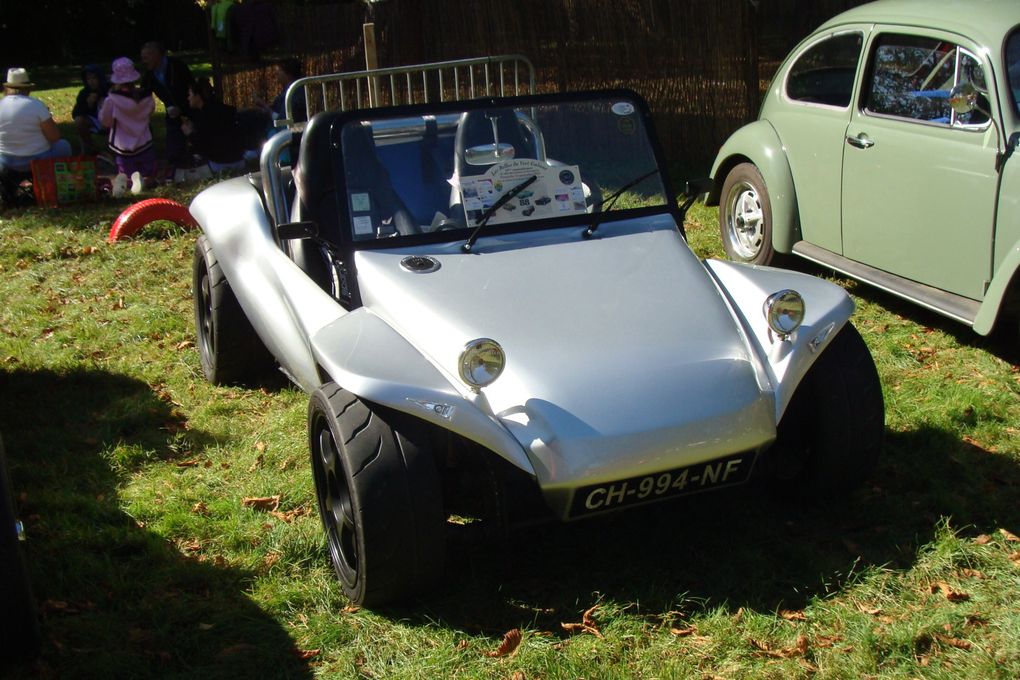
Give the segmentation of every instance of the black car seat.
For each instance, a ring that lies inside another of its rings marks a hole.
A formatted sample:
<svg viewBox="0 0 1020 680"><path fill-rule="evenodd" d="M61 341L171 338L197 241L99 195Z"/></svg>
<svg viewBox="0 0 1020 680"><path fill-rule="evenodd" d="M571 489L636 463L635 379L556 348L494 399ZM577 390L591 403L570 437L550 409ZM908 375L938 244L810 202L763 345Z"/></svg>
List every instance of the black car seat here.
<svg viewBox="0 0 1020 680"><path fill-rule="evenodd" d="M378 157L371 125L352 123L344 127L342 143L345 183L348 196L366 195L369 203L368 210L357 210L357 205L352 205L354 217L370 217L373 228L377 236L396 235L408 235L420 233L421 229L394 188L389 173Z"/></svg>
<svg viewBox="0 0 1020 680"><path fill-rule="evenodd" d="M303 131L297 165L297 185L302 218L317 223L320 237L340 250L350 245L353 229L348 215L341 212L347 208L339 192L340 178L334 175L338 168L337 149L333 146L340 136L335 128L341 112L323 112L314 116ZM347 125L342 139L344 180L348 193L369 193L373 224L385 234L387 226L392 225L393 232L403 235L416 233L420 231L394 190L387 171L377 158L371 128L366 125L354 123Z"/></svg>

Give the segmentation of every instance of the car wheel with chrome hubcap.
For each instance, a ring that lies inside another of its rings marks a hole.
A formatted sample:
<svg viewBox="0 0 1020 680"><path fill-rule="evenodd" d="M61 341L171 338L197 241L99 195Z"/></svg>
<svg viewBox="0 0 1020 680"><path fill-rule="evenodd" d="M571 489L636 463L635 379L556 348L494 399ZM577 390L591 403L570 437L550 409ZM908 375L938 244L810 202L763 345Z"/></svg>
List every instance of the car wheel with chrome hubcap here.
<svg viewBox="0 0 1020 680"><path fill-rule="evenodd" d="M775 254L772 244L772 225L771 206L764 180L756 167L749 163L743 163L734 167L726 177L721 194L719 222L723 244L728 257L733 260L768 266L774 260Z"/></svg>

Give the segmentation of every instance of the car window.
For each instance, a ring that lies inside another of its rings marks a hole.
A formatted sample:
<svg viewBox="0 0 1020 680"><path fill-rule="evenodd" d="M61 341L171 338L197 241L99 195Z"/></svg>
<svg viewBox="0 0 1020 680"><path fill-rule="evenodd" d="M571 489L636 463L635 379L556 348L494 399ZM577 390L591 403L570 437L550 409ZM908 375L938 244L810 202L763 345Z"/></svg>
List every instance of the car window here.
<svg viewBox="0 0 1020 680"><path fill-rule="evenodd" d="M342 131L342 159L350 240L357 242L430 234L461 240L479 224L541 228L603 211L650 207L667 208L669 203L640 105L624 98L593 98L581 101L568 100L525 106L488 106L476 103L450 113L449 106L414 117L388 117L384 109L346 123Z"/></svg>
<svg viewBox="0 0 1020 680"><path fill-rule="evenodd" d="M786 93L789 98L798 101L843 107L848 106L851 100L853 84L862 46L863 38L862 33L854 32L836 35L825 39L806 50L790 68L786 83Z"/></svg>
<svg viewBox="0 0 1020 680"><path fill-rule="evenodd" d="M1016 110L1020 113L1020 29L1015 29L1007 39L1005 49L1006 68L1008 76L1009 84Z"/></svg>
<svg viewBox="0 0 1020 680"><path fill-rule="evenodd" d="M982 64L975 56L951 42L930 37L893 34L883 34L877 38L871 59L868 81L864 98L867 113L885 115L942 125L981 125L987 121L987 115L976 111L955 117L948 100L950 92L955 85L965 82L973 83L979 90L986 91L986 83ZM987 97L979 100L980 108L988 110Z"/></svg>

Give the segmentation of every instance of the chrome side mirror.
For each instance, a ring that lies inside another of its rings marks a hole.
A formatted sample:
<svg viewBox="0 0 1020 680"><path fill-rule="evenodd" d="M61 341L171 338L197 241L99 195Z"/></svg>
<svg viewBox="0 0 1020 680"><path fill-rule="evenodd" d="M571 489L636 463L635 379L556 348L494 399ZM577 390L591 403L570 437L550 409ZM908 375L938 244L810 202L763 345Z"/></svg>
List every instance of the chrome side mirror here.
<svg viewBox="0 0 1020 680"><path fill-rule="evenodd" d="M515 158L515 149L511 144L505 143L492 143L471 147L465 150L465 160L468 165L476 166L491 165L503 161Z"/></svg>
<svg viewBox="0 0 1020 680"><path fill-rule="evenodd" d="M1001 170L1003 164L1013 152L1008 147L1008 142L1005 152L1001 150L1002 133L997 123L991 113L979 104L979 96L986 94L969 82L965 82L957 85L951 89L948 100L951 107L957 115L964 115L976 111L987 117L996 133L996 153L995 168L997 172Z"/></svg>
<svg viewBox="0 0 1020 680"><path fill-rule="evenodd" d="M950 92L948 101L952 109L959 115L964 115L976 110L987 115L989 115L978 106L978 95L980 94L976 87L970 82L967 82L954 86Z"/></svg>

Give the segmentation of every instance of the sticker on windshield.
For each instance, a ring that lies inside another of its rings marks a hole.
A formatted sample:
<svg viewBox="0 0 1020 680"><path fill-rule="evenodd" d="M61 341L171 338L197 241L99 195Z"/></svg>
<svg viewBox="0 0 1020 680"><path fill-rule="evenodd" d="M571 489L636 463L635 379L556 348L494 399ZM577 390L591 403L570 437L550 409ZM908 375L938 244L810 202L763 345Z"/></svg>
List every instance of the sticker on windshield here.
<svg viewBox="0 0 1020 680"><path fill-rule="evenodd" d="M491 216L487 223L495 224L556 217L586 212L586 204L578 166L560 166L550 167L547 163L532 159L515 159L494 165L483 175L472 177L461 177L459 183L463 208L469 225L475 224L486 210L522 182L534 177L535 179Z"/></svg>
<svg viewBox="0 0 1020 680"><path fill-rule="evenodd" d="M633 103L623 101L612 104L611 110L615 114L621 116L625 116L633 114L635 110Z"/></svg>
<svg viewBox="0 0 1020 680"><path fill-rule="evenodd" d="M355 235L363 236L364 235L373 235L373 228L371 216L359 216L353 218L353 226Z"/></svg>
<svg viewBox="0 0 1020 680"><path fill-rule="evenodd" d="M369 195L368 193L351 193L351 209L355 212L367 212L371 210Z"/></svg>

